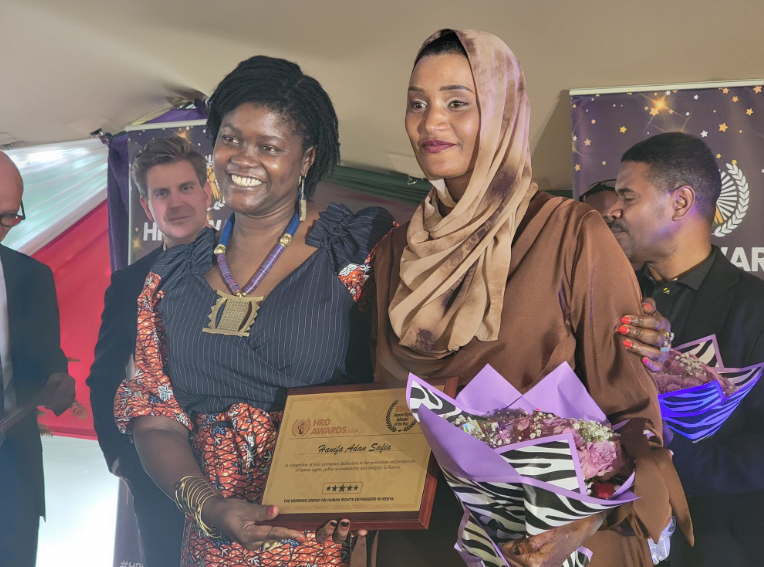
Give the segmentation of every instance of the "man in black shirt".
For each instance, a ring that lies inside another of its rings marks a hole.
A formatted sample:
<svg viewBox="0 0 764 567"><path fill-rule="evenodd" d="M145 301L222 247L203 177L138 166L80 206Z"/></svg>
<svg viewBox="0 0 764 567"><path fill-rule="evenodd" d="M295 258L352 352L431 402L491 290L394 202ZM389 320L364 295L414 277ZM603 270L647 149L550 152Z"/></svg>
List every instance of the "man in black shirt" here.
<svg viewBox="0 0 764 567"><path fill-rule="evenodd" d="M713 154L700 139L681 133L665 133L636 144L624 154L616 183L617 201L604 217L631 262L645 262L637 275L644 297L654 297L659 311L669 319L676 334L675 344L683 344L715 333L721 357L726 367L742 367L764 362L764 282L732 265L711 242L711 228L722 181ZM674 462L687 494L695 532L695 545L692 549L678 530L674 535L670 559L672 567L699 567L725 565L741 567L764 566L764 385L757 384L714 436L694 444L677 433L669 446L674 453Z"/></svg>

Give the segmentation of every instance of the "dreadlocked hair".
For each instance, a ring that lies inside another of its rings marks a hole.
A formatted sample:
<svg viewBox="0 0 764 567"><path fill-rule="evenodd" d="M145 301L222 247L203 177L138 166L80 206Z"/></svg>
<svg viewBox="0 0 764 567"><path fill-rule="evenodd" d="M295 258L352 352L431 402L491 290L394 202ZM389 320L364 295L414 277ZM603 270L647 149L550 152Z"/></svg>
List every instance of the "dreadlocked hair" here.
<svg viewBox="0 0 764 567"><path fill-rule="evenodd" d="M209 113L207 123L208 134L214 143L225 115L246 103L262 105L281 114L303 138L303 151L315 146L316 158L305 179L305 193L308 198L313 195L319 181L340 162L340 147L337 115L329 96L317 80L304 74L298 65L287 60L258 55L243 61L220 82L209 101Z"/></svg>

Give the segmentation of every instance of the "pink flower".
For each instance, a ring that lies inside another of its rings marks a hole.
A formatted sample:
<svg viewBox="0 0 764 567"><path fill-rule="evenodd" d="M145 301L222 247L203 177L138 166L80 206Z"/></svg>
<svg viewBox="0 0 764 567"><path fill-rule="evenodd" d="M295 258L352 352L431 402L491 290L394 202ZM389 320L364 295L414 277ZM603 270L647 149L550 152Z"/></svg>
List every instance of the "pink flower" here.
<svg viewBox="0 0 764 567"><path fill-rule="evenodd" d="M617 454L615 443L604 441L598 442L587 442L578 451L581 464L582 474L586 480L599 476L603 476L610 472L614 471L613 465L618 455Z"/></svg>
<svg viewBox="0 0 764 567"><path fill-rule="evenodd" d="M531 420L529 416L524 416L516 419L513 423L513 427L517 434L521 436L525 433L527 433L531 426Z"/></svg>
<svg viewBox="0 0 764 567"><path fill-rule="evenodd" d="M572 435L574 443L577 448L580 448L584 443L578 431L572 425L569 420L563 420L566 422L563 424L559 424L554 426L551 431L551 435L557 435L564 434L568 433Z"/></svg>

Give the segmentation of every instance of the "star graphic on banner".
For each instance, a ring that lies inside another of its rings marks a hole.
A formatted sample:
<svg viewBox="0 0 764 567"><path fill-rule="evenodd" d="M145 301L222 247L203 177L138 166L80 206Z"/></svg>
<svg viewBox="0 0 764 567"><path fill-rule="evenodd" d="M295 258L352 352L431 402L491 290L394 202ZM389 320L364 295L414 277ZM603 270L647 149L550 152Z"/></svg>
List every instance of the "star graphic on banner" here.
<svg viewBox="0 0 764 567"><path fill-rule="evenodd" d="M669 109L669 114L672 114L673 116L674 112L672 109L671 109Z"/></svg>
<svg viewBox="0 0 764 567"><path fill-rule="evenodd" d="M732 101L732 102L736 103L739 100L737 96L733 96Z"/></svg>
<svg viewBox="0 0 764 567"><path fill-rule="evenodd" d="M733 159L731 163L733 165L737 165L737 160L735 160Z"/></svg>
<svg viewBox="0 0 764 567"><path fill-rule="evenodd" d="M753 88L754 92L754 93L759 94L762 92L762 86L757 86Z"/></svg>
<svg viewBox="0 0 764 567"><path fill-rule="evenodd" d="M608 162L604 161L602 163L603 166L607 165L607 163Z"/></svg>
<svg viewBox="0 0 764 567"><path fill-rule="evenodd" d="M581 169L581 168L580 164L576 164L575 167L575 171L580 171Z"/></svg>
<svg viewBox="0 0 764 567"><path fill-rule="evenodd" d="M575 135L573 135L572 139L574 142L577 141L577 136Z"/></svg>
<svg viewBox="0 0 764 567"><path fill-rule="evenodd" d="M743 130L739 130L739 133L742 134L743 132Z"/></svg>
<svg viewBox="0 0 764 567"><path fill-rule="evenodd" d="M659 114L659 110L657 108L653 108L650 112L651 117L652 116L655 116Z"/></svg>
<svg viewBox="0 0 764 567"><path fill-rule="evenodd" d="M689 116L691 114L688 112L686 112L686 116Z"/></svg>
<svg viewBox="0 0 764 567"><path fill-rule="evenodd" d="M727 123L723 123L719 125L719 131L724 132L726 132L728 128L729 127L725 124Z"/></svg>
<svg viewBox="0 0 764 567"><path fill-rule="evenodd" d="M625 133L627 130L628 129L624 126L623 126L619 128L620 132L621 133Z"/></svg>
<svg viewBox="0 0 764 567"><path fill-rule="evenodd" d="M746 110L746 115L751 116L753 114L753 110L750 108Z"/></svg>
<svg viewBox="0 0 764 567"><path fill-rule="evenodd" d="M650 109L648 108L650 107L646 106L644 108L645 111L647 111Z"/></svg>
<svg viewBox="0 0 764 567"><path fill-rule="evenodd" d="M701 132L701 137L705 138L706 137L708 136L708 132L704 130L704 131Z"/></svg>
<svg viewBox="0 0 764 567"><path fill-rule="evenodd" d="M584 142L585 146L589 146L591 145L591 141L590 139L586 139Z"/></svg>
<svg viewBox="0 0 764 567"><path fill-rule="evenodd" d="M723 94L727 94L729 93L729 89L727 88L723 88L722 90Z"/></svg>
<svg viewBox="0 0 764 567"><path fill-rule="evenodd" d="M577 105L575 104L572 105L573 108L577 108Z"/></svg>
<svg viewBox="0 0 764 567"><path fill-rule="evenodd" d="M693 100L697 100L699 99L699 95L695 94L693 98L695 99Z"/></svg>
<svg viewBox="0 0 764 567"><path fill-rule="evenodd" d="M667 95L669 95L672 93L670 92L672 91L669 90L665 91L666 96Z"/></svg>
<svg viewBox="0 0 764 567"><path fill-rule="evenodd" d="M596 124L596 119L592 119L591 122L592 125Z"/></svg>
<svg viewBox="0 0 764 567"><path fill-rule="evenodd" d="M721 154L717 154L716 156L718 160L719 159L721 158Z"/></svg>

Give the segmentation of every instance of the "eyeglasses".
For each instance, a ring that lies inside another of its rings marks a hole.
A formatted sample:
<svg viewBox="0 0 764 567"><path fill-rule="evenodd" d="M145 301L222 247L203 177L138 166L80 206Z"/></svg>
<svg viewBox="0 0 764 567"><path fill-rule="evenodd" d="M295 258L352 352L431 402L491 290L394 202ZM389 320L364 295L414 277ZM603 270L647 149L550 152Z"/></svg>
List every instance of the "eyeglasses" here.
<svg viewBox="0 0 764 567"><path fill-rule="evenodd" d="M25 215L24 206L22 200L21 205L20 214L16 213L4 213L0 214L0 225L6 228L12 228L18 225L22 221L26 219Z"/></svg>
<svg viewBox="0 0 764 567"><path fill-rule="evenodd" d="M587 197L590 197L598 193L605 191L615 191L616 179L609 179L607 180L600 181L590 184L578 199L583 203Z"/></svg>

